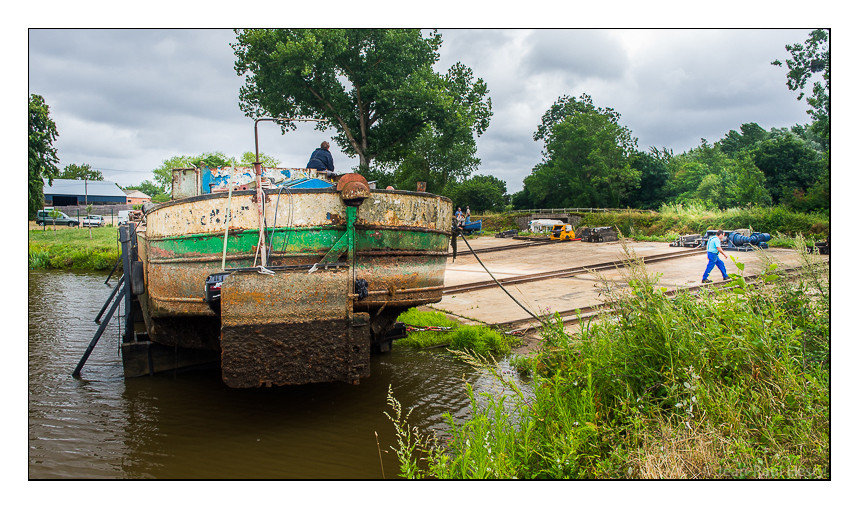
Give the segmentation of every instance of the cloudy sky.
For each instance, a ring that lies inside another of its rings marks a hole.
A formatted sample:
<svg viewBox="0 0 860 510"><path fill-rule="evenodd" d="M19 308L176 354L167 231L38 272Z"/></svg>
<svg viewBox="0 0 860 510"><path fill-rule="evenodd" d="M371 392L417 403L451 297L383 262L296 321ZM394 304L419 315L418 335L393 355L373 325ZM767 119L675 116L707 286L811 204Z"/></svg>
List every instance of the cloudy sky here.
<svg viewBox="0 0 860 510"><path fill-rule="evenodd" d="M786 59L785 44L805 41L811 29L662 30L550 29L441 29L443 40L437 70L442 72L459 60L488 83L494 111L489 130L478 139L478 155L483 162L477 173L494 175L507 181L509 193L522 189L522 180L540 160L542 145L531 139L544 112L561 96L591 95L596 105L615 109L636 138L640 149L668 147L678 154L698 145L702 137L712 143L745 122L756 122L766 129L809 123L806 107L785 85L785 69L769 64L775 59ZM172 156L218 151L234 157L254 149L253 121L243 115L238 106L238 91L244 80L233 71L234 55L230 45L236 38L231 30L130 30L34 29L28 30L28 90L45 98L60 134L56 143L61 166L87 163L120 185L132 185L151 178L153 169ZM280 159L282 166L299 167L305 164L312 149L329 136L306 124L284 136L275 125L260 125L260 151ZM358 165L334 147L335 167L343 172Z"/></svg>

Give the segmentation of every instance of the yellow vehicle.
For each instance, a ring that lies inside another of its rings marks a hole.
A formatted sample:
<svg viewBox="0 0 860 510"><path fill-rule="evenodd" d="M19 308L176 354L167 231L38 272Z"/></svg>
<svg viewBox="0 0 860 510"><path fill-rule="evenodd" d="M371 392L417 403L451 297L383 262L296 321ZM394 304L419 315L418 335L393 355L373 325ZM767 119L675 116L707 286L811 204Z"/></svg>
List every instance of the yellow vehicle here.
<svg viewBox="0 0 860 510"><path fill-rule="evenodd" d="M550 239L553 240L567 241L571 241L575 239L575 234L570 224L562 224L558 225L554 225L551 232Z"/></svg>

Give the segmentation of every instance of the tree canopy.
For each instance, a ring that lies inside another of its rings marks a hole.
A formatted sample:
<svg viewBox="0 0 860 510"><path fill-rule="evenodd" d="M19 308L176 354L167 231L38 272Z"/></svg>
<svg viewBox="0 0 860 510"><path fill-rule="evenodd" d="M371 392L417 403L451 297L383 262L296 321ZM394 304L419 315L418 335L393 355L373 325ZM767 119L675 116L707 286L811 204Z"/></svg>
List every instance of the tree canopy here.
<svg viewBox="0 0 860 510"><path fill-rule="evenodd" d="M788 69L786 86L793 91L799 91L796 99L800 100L807 94L806 87L808 82L816 73L821 73L822 81L815 81L811 93L806 100L810 108L807 112L811 115L813 120L812 127L814 131L820 138L823 144L829 149L830 131L830 73L831 67L829 45L829 30L823 29L812 30L809 37L804 43L787 44L785 48L792 56L784 62ZM771 64L782 67L783 62L777 59Z"/></svg>
<svg viewBox="0 0 860 510"><path fill-rule="evenodd" d="M30 94L29 98L28 147L28 217L33 218L44 203L43 187L44 185L43 178L47 178L50 184L58 176L59 172L57 165L59 159L53 144L58 136L56 125L50 117L49 107L42 96L35 94Z"/></svg>
<svg viewBox="0 0 860 510"><path fill-rule="evenodd" d="M359 169L367 171L373 161L394 164L408 158L412 144L432 125L433 133L454 143L462 143L466 136L479 135L488 127L492 107L483 80L474 78L470 69L458 63L443 76L433 71L432 66L438 59L441 36L436 32L425 38L419 30L385 29L329 29L271 30L237 30L237 42L232 45L236 56L235 71L246 80L240 91L240 108L250 117L298 118L307 117L321 119L315 129L333 128L338 132L334 139L346 155L359 157ZM295 129L294 123L281 121L282 129Z"/></svg>
<svg viewBox="0 0 860 510"><path fill-rule="evenodd" d="M68 164L57 177L62 179L91 180L101 181L105 179L100 171L92 169L89 164L84 164L80 165L74 164Z"/></svg>
<svg viewBox="0 0 860 510"><path fill-rule="evenodd" d="M611 109L595 107L590 96L584 94L578 99L563 96L543 115L542 122L534 136L535 140L545 140L544 160L538 164L524 181L524 186L529 188L529 200L544 207L621 207L627 200L631 192L639 186L641 172L630 165L630 158L636 150L636 142L628 128L619 124L620 115Z"/></svg>

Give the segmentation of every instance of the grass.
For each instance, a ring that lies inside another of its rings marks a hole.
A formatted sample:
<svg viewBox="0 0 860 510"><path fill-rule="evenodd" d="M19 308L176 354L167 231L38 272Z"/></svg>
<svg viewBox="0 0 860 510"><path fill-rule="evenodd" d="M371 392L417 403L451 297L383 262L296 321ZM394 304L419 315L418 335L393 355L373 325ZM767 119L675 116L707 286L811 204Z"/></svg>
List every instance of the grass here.
<svg viewBox="0 0 860 510"><path fill-rule="evenodd" d="M116 227L79 228L59 227L55 230L50 225L45 228L30 228L28 240L28 266L32 269L57 269L108 270L112 268L119 256Z"/></svg>
<svg viewBox="0 0 860 510"><path fill-rule="evenodd" d="M655 288L656 277L647 273L643 264L628 261L626 284L617 287L602 281L614 312L607 317L583 324L576 334L566 334L558 317L544 329L542 350L532 359L532 392L523 392L492 363L470 353L461 353L463 359L492 374L510 389L504 396L487 393L475 396L470 386L465 387L472 403L472 416L461 424L448 417L449 439L441 446L438 439L410 435L411 452L426 460L426 466L411 465L411 478L669 478L673 479L830 478L829 426L830 422L830 293L828 268L818 264L819 256L806 253L803 237L794 240L803 261L800 278L790 279L774 275L775 264L765 259L767 269L750 284L734 274L730 292L685 292L670 298Z"/></svg>
<svg viewBox="0 0 860 510"><path fill-rule="evenodd" d="M407 338L396 340L397 344L420 348L428 348L444 346L457 351L469 351L482 355L508 355L511 351L511 347L520 341L488 327L477 325L465 325L450 319L443 312L433 311L421 311L415 308L411 308L400 315L397 320L415 329L409 333Z"/></svg>

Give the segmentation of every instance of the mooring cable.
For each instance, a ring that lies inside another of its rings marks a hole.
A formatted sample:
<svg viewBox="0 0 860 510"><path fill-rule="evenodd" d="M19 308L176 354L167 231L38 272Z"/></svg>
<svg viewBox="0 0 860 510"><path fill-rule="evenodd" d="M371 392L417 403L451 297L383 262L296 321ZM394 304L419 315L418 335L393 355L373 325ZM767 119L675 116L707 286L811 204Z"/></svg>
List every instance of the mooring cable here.
<svg viewBox="0 0 860 510"><path fill-rule="evenodd" d="M458 236L462 237L467 246L480 264L490 276L493 280L509 297L532 317L537 320L546 327L547 323L539 317L521 303L513 296L505 288L495 277L484 264L472 248L465 237L462 232L458 232Z"/></svg>

